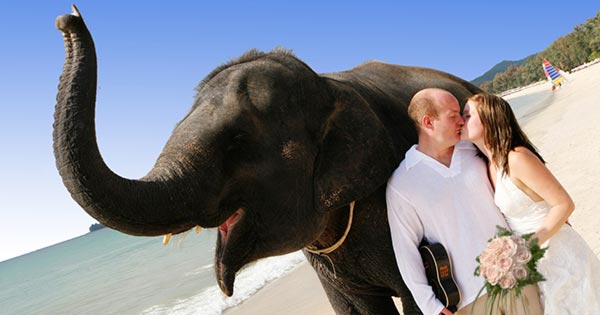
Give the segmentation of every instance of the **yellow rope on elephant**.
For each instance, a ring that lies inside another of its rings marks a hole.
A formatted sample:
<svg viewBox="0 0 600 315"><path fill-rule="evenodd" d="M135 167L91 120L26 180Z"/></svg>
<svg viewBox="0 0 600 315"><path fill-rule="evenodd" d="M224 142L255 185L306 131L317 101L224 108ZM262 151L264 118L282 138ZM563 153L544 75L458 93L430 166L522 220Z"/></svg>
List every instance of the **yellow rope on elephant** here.
<svg viewBox="0 0 600 315"><path fill-rule="evenodd" d="M349 216L348 223L345 231L341 238L334 244L332 246L322 249L317 249L313 246L309 246L305 247L305 250L311 253L321 255L325 255L330 253L334 251L342 245L346 238L350 230L352 224L353 218L353 213L354 209L355 201L350 202Z"/></svg>

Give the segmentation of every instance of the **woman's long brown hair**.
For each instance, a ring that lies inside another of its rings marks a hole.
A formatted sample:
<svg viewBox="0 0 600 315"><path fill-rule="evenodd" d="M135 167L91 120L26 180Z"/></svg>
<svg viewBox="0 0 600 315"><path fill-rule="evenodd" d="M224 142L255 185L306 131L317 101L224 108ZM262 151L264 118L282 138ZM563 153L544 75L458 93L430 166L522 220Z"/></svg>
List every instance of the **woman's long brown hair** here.
<svg viewBox="0 0 600 315"><path fill-rule="evenodd" d="M533 153L544 163L546 163L519 125L517 120L509 104L502 98L492 94L486 93L480 93L470 97L468 100L478 104L477 111L480 117L484 131L484 141L491 151L491 158L492 162L502 169L503 175L509 175L510 171L508 161L508 154L517 147L522 146L528 149Z"/></svg>

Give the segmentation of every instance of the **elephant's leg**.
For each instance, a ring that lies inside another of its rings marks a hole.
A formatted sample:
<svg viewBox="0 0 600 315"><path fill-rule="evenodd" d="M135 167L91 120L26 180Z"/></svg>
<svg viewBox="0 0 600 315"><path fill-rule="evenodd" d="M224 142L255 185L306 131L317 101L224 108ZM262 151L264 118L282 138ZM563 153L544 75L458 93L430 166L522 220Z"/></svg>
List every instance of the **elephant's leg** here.
<svg viewBox="0 0 600 315"><path fill-rule="evenodd" d="M360 294L345 292L334 286L327 279L320 279L323 287L334 310L339 315L398 315L399 313L395 305L391 296L373 295Z"/></svg>

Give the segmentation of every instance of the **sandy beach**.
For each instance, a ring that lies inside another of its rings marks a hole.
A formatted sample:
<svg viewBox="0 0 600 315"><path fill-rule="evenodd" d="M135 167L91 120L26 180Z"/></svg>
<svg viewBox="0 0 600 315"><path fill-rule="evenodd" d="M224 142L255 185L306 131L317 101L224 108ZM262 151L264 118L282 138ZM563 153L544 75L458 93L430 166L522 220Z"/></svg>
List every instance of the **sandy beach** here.
<svg viewBox="0 0 600 315"><path fill-rule="evenodd" d="M546 161L547 165L569 193L575 202L576 208L570 219L572 225L588 243L596 255L600 257L600 215L597 214L600 202L600 63L568 75L568 83L555 91L551 91L550 83L535 85L504 97L513 107L523 127ZM329 303L316 275L307 263L304 263L288 275L268 285L250 299L237 307L225 311L229 315L272 314L301 315L299 314L330 315L335 314Z"/></svg>

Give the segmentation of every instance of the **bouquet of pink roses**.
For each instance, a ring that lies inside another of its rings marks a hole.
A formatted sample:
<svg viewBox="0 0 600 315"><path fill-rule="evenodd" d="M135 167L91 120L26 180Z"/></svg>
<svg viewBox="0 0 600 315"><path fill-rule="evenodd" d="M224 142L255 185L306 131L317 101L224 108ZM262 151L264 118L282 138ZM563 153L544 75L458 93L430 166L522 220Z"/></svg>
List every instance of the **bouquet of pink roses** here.
<svg viewBox="0 0 600 315"><path fill-rule="evenodd" d="M488 245L481 255L476 259L479 264L475 271L476 276L481 275L485 281L484 285L478 295L479 296L485 287L487 292L489 301L492 307L497 300L499 303L498 297L503 297L512 290L515 290L516 296L520 297L522 287L545 280L543 276L538 272L536 267L537 263L543 256L547 248L541 248L538 243L538 239L530 240L533 233L519 236L497 225L498 232L497 236L489 241Z"/></svg>

